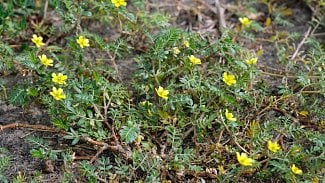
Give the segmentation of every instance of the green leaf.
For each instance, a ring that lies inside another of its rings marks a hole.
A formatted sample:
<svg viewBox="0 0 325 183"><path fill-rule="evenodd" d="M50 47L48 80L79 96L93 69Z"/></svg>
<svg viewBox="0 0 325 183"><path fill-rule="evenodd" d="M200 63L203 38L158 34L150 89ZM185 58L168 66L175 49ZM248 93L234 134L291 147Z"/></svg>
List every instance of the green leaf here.
<svg viewBox="0 0 325 183"><path fill-rule="evenodd" d="M129 121L128 126L123 126L121 130L120 129L120 134L122 138L122 140L126 142L126 143L130 143L133 142L138 135L139 133L139 128L135 126L131 121L130 123Z"/></svg>
<svg viewBox="0 0 325 183"><path fill-rule="evenodd" d="M125 18L133 23L136 23L136 19L137 19L135 15L131 13L130 13L127 11L123 9L121 9L120 8L119 13L125 17Z"/></svg>
<svg viewBox="0 0 325 183"><path fill-rule="evenodd" d="M84 11L83 14L84 16L91 17L92 16L92 12L88 11Z"/></svg>
<svg viewBox="0 0 325 183"><path fill-rule="evenodd" d="M0 174L0 182L7 183L8 183L8 181L6 177L4 175Z"/></svg>
<svg viewBox="0 0 325 183"><path fill-rule="evenodd" d="M48 146L48 142L44 139L39 137L31 136L29 136L26 140L28 143L36 147L41 147L46 148Z"/></svg>
<svg viewBox="0 0 325 183"><path fill-rule="evenodd" d="M38 94L38 92L36 88L34 87L30 87L27 89L27 93L29 96L36 97Z"/></svg>
<svg viewBox="0 0 325 183"><path fill-rule="evenodd" d="M285 164L285 163L282 162L282 163L275 161L271 160L273 161L270 161L269 165L273 167L271 169L272 171L281 172L285 172L289 169L288 168Z"/></svg>
<svg viewBox="0 0 325 183"><path fill-rule="evenodd" d="M38 64L37 66L38 60L38 59L36 55L32 53L28 54L30 55L21 55L16 57L17 62L18 61L24 66L28 69L35 70L39 69L38 68Z"/></svg>
<svg viewBox="0 0 325 183"><path fill-rule="evenodd" d="M75 138L74 138L71 144L74 145L78 143L80 139L81 138L77 137Z"/></svg>
<svg viewBox="0 0 325 183"><path fill-rule="evenodd" d="M87 110L86 113L87 111L87 115L89 118L93 118L93 114L91 110Z"/></svg>
<svg viewBox="0 0 325 183"><path fill-rule="evenodd" d="M304 75L300 75L300 77L299 75L296 81L303 86L305 86L309 84L310 84L310 78L309 80L308 76Z"/></svg>
<svg viewBox="0 0 325 183"><path fill-rule="evenodd" d="M10 162L10 158L8 156L0 154L0 175L2 171L3 171L9 166Z"/></svg>
<svg viewBox="0 0 325 183"><path fill-rule="evenodd" d="M245 70L247 69L247 65L240 61L235 61L236 64Z"/></svg>
<svg viewBox="0 0 325 183"><path fill-rule="evenodd" d="M62 48L58 46L53 45L49 45L48 47L47 45L47 50L51 51L52 52L57 52L62 51Z"/></svg>
<svg viewBox="0 0 325 183"><path fill-rule="evenodd" d="M195 165L189 165L189 169L196 172L200 172L204 170L203 169L201 166Z"/></svg>
<svg viewBox="0 0 325 183"><path fill-rule="evenodd" d="M14 87L10 90L9 95L9 102L10 104L23 106L24 105L28 102L28 97L26 89L23 86L19 85Z"/></svg>
<svg viewBox="0 0 325 183"><path fill-rule="evenodd" d="M46 156L46 152L42 149L33 149L29 152L31 153L32 157L39 158L45 158Z"/></svg>
<svg viewBox="0 0 325 183"><path fill-rule="evenodd" d="M68 126L69 127L67 123L68 122L62 119L53 119L52 122L53 125L59 128L66 130L68 130Z"/></svg>

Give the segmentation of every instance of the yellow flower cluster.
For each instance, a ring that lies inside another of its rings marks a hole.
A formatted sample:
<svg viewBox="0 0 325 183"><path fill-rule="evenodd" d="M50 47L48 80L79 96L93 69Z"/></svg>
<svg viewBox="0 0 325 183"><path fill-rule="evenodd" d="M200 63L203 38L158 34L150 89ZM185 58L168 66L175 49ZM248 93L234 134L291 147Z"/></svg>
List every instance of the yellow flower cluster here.
<svg viewBox="0 0 325 183"><path fill-rule="evenodd" d="M229 86L236 84L236 80L234 75L230 74L229 74L226 72L224 72L223 75L223 81Z"/></svg>
<svg viewBox="0 0 325 183"><path fill-rule="evenodd" d="M201 60L200 59L195 57L195 56L192 55L188 57L191 63L195 65L197 65L201 64Z"/></svg>
<svg viewBox="0 0 325 183"><path fill-rule="evenodd" d="M301 169L299 168L294 164L290 167L291 169L291 171L295 174L302 175L302 173L303 173Z"/></svg>
<svg viewBox="0 0 325 183"><path fill-rule="evenodd" d="M269 150L275 153L281 149L281 146L276 142L272 142L270 139L267 143L267 146Z"/></svg>
<svg viewBox="0 0 325 183"><path fill-rule="evenodd" d="M245 153L236 152L236 157L239 164L243 166L253 166L256 161ZM223 75L222 80L227 86L231 86L236 84L236 76L230 73L224 72ZM282 149L278 142L270 140L268 140L267 143L267 149L272 152L275 153ZM163 99L168 100L169 90L165 89L161 86L157 87L159 88L155 88L155 90L158 96ZM235 121L237 121L237 119L233 113L227 109L226 109L224 113L226 120L234 122ZM201 64L201 60L193 55L191 55L187 57L190 62L194 65L198 65ZM302 170L295 165L293 164L290 168L293 173L299 175L303 174ZM255 65L258 60L257 56L252 58L245 59L245 63L249 65ZM251 25L252 21L245 17L246 18L240 18L242 25L246 27ZM178 47L173 47L171 51L172 51L173 55L176 56L181 52ZM143 138L143 136L139 135L135 140L137 144L140 144ZM188 41L184 41L183 44L186 48L190 46ZM142 102L141 101L141 105L144 105L148 104L152 105L150 102L146 101ZM222 165L221 167L221 168L223 169Z"/></svg>
<svg viewBox="0 0 325 183"><path fill-rule="evenodd" d="M308 111L300 111L298 114L303 117L307 117L309 113Z"/></svg>
<svg viewBox="0 0 325 183"><path fill-rule="evenodd" d="M240 165L245 166L252 166L255 160L251 158L248 157L246 153L242 153L236 152L237 161L238 161ZM267 146L270 151L275 152L279 151L281 148L281 147L277 142L273 142L270 140L269 139ZM298 175L302 175L303 173L303 171L298 167L294 164L290 166L291 172Z"/></svg>
<svg viewBox="0 0 325 183"><path fill-rule="evenodd" d="M43 55L37 57L40 59L41 63L47 67L48 66L53 66L53 60L48 58L47 57L45 54L41 54Z"/></svg>
<svg viewBox="0 0 325 183"><path fill-rule="evenodd" d="M155 89L158 96L166 100L168 99L168 97L169 91L164 89L163 87L159 86L158 89L156 87Z"/></svg>
<svg viewBox="0 0 325 183"><path fill-rule="evenodd" d="M61 100L66 98L66 95L64 93L62 88L59 88L53 87L51 92L50 93L51 97L52 95L55 100ZM67 76L61 73L55 74L57 73L52 73L52 80L55 84L56 83L60 85L64 85L62 84L66 85L66 82Z"/></svg>
<svg viewBox="0 0 325 183"><path fill-rule="evenodd" d="M240 164L244 166L252 166L254 161L253 159L248 157L246 153L241 153L241 154L238 152L236 152L237 159Z"/></svg>
<svg viewBox="0 0 325 183"><path fill-rule="evenodd" d="M247 59L245 60L246 64L251 65L255 65L256 64L258 59L256 58L258 57L254 57L254 58Z"/></svg>
<svg viewBox="0 0 325 183"><path fill-rule="evenodd" d="M32 39L32 42L37 46L35 47L39 47L38 48L45 45L45 43L43 43L43 37L42 36L38 36L35 34L33 34L32 37L31 41Z"/></svg>
<svg viewBox="0 0 325 183"><path fill-rule="evenodd" d="M126 0L111 0L111 1L114 5L115 7L119 8L121 6L125 6L128 4L124 1Z"/></svg>
<svg viewBox="0 0 325 183"><path fill-rule="evenodd" d="M51 74L52 78L52 81L57 84L62 85L66 85L67 75L65 75L61 73L53 73ZM56 100L61 100L66 98L66 96L62 88L60 88L52 87L52 91L50 91L50 95ZM41 63L42 64L46 67L51 66L53 66L53 60L47 57L47 55L43 54L39 56L38 57ZM35 47L40 47L45 45L43 42L43 38L34 34L33 35L31 41L37 46ZM89 46L89 40L84 38L81 36L79 36L79 38L77 41L77 42L82 48L85 46Z"/></svg>
<svg viewBox="0 0 325 183"><path fill-rule="evenodd" d="M144 138L142 135L138 135L135 140L135 143L139 145L140 145L142 141Z"/></svg>
<svg viewBox="0 0 325 183"><path fill-rule="evenodd" d="M240 21L242 26L245 27L249 27L252 23L252 21L246 17L240 17L239 20Z"/></svg>
<svg viewBox="0 0 325 183"><path fill-rule="evenodd" d="M237 120L232 113L227 110L229 109L226 109L225 116L227 120L232 121L236 121Z"/></svg>
<svg viewBox="0 0 325 183"><path fill-rule="evenodd" d="M79 45L81 48L87 47L91 46L89 44L89 40L86 38L82 36L79 36L77 40L76 41Z"/></svg>
<svg viewBox="0 0 325 183"><path fill-rule="evenodd" d="M248 157L246 153L242 153L236 152L237 161L238 161L240 165L245 166L252 166L255 160L251 158ZM294 164L290 166L290 168L292 172L293 173L298 175L302 175L303 173L303 171L298 167ZM274 150L278 151L280 148L280 147L276 142L274 143L272 142L273 144L272 147L268 147L271 151L271 149ZM268 143L272 141L270 141L267 143L270 144Z"/></svg>
<svg viewBox="0 0 325 183"><path fill-rule="evenodd" d="M62 88L58 88L58 89L55 87L53 87L51 92L50 93L51 97L52 95L54 99L57 100L61 100L66 98L66 95L64 93Z"/></svg>
<svg viewBox="0 0 325 183"><path fill-rule="evenodd" d="M66 85L65 79L66 81L67 77L68 76L61 74L63 73L57 73L59 74L53 73L52 73L51 77L52 75L52 80L53 82L58 84L61 85L63 84Z"/></svg>

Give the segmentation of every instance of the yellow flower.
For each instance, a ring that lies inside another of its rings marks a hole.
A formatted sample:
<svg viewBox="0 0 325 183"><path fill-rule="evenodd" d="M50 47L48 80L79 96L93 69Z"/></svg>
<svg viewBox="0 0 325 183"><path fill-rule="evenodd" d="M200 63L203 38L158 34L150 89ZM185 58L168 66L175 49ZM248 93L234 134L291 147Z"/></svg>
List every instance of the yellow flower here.
<svg viewBox="0 0 325 183"><path fill-rule="evenodd" d="M66 84L65 80L67 79L67 76L62 74L63 73L57 73L59 74L53 73L52 73L51 77L52 75L52 81L55 83L62 85L62 84Z"/></svg>
<svg viewBox="0 0 325 183"><path fill-rule="evenodd" d="M135 140L136 144L141 144L141 141L145 138L141 135L138 135Z"/></svg>
<svg viewBox="0 0 325 183"><path fill-rule="evenodd" d="M308 111L300 111L299 114L300 116L307 117L309 113Z"/></svg>
<svg viewBox="0 0 325 183"><path fill-rule="evenodd" d="M190 45L188 41L186 39L183 43L185 47L188 47L186 48L190 47Z"/></svg>
<svg viewBox="0 0 325 183"><path fill-rule="evenodd" d="M124 1L126 0L111 0L111 1L114 5L115 7L119 8L121 6L125 6L128 4Z"/></svg>
<svg viewBox="0 0 325 183"><path fill-rule="evenodd" d="M253 161L255 161L251 158L248 158L246 153L242 153L240 155L239 152L236 152L237 159L240 164L244 166L251 166L253 165Z"/></svg>
<svg viewBox="0 0 325 183"><path fill-rule="evenodd" d="M87 47L91 46L89 44L89 40L86 38L82 36L79 36L77 40L76 40L78 44L79 44L81 48Z"/></svg>
<svg viewBox="0 0 325 183"><path fill-rule="evenodd" d="M253 22L246 17L242 17L244 18L240 17L239 20L241 23L243 27L249 27L252 23Z"/></svg>
<svg viewBox="0 0 325 183"><path fill-rule="evenodd" d="M267 146L270 151L275 152L276 152L281 149L281 146L276 142L272 142L270 139L267 143Z"/></svg>
<svg viewBox="0 0 325 183"><path fill-rule="evenodd" d="M223 81L229 86L234 85L232 84L236 84L236 80L234 75L230 74L228 75L225 71L223 74Z"/></svg>
<svg viewBox="0 0 325 183"><path fill-rule="evenodd" d="M248 59L245 60L246 64L251 65L255 65L257 62L258 58L256 57Z"/></svg>
<svg viewBox="0 0 325 183"><path fill-rule="evenodd" d="M301 175L303 173L302 170L295 166L295 164L294 164L290 167L291 169L291 171L295 174Z"/></svg>
<svg viewBox="0 0 325 183"><path fill-rule="evenodd" d="M268 16L264 24L266 28L267 27L272 23L272 21L270 17L269 17Z"/></svg>
<svg viewBox="0 0 325 183"><path fill-rule="evenodd" d="M232 121L236 121L237 120L232 113L228 112L228 109L226 109L225 116L227 120Z"/></svg>
<svg viewBox="0 0 325 183"><path fill-rule="evenodd" d="M220 175L225 173L224 167L222 165L218 165L218 170Z"/></svg>
<svg viewBox="0 0 325 183"><path fill-rule="evenodd" d="M195 65L201 64L201 60L200 59L195 57L195 56L192 55L188 57L191 63Z"/></svg>
<svg viewBox="0 0 325 183"><path fill-rule="evenodd" d="M172 50L174 55L178 55L180 52L180 50L176 47L175 46Z"/></svg>
<svg viewBox="0 0 325 183"><path fill-rule="evenodd" d="M58 89L55 87L53 87L51 93L50 91L50 95L52 95L55 100L59 100L67 98L66 97L64 93L62 88L58 88Z"/></svg>
<svg viewBox="0 0 325 183"><path fill-rule="evenodd" d="M48 58L47 57L47 56L43 54L44 55L38 56L38 57L43 65L48 66L53 66L53 60Z"/></svg>
<svg viewBox="0 0 325 183"><path fill-rule="evenodd" d="M168 97L169 91L164 89L163 87L159 86L158 90L157 88L155 88L156 92L158 95L160 97L164 99L168 99Z"/></svg>
<svg viewBox="0 0 325 183"><path fill-rule="evenodd" d="M37 34L33 34L32 37L31 41L32 39L32 41L36 46L37 47L39 48L40 47L46 44L44 43L43 42L43 38L40 36L35 35Z"/></svg>

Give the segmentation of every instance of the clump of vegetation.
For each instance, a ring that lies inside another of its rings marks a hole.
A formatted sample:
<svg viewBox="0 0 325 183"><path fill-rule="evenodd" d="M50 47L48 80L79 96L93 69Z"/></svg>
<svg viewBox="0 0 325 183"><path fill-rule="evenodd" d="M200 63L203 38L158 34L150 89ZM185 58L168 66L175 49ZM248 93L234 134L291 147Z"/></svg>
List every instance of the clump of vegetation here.
<svg viewBox="0 0 325 183"><path fill-rule="evenodd" d="M8 179L5 177L4 172L8 167L10 163L10 159L6 153L9 153L6 151L8 150L4 148L0 148L0 180L3 182L8 182Z"/></svg>
<svg viewBox="0 0 325 183"><path fill-rule="evenodd" d="M1 5L1 28L0 69L3 74L10 72L24 76L21 82L11 88L1 87L7 93L4 97L12 105L27 106L32 101L46 108L53 128L28 125L19 127L44 128L64 137L65 149L54 149L43 139L33 137L27 140L34 148L31 152L32 156L53 162L63 160L62 167L64 173L60 181L67 182L77 180L81 182L183 182L202 179L217 181L254 182L276 181L297 182L318 182L322 180L324 159L324 93L325 89L324 60L325 50L323 44L309 34L303 42L309 49L303 53L296 53L291 41L300 40L302 36L287 32L277 32L266 41L275 45L278 64L285 68L285 73L272 73L259 68L264 50L249 49L244 43L253 43L259 38L255 35L263 32L270 26L290 26L284 17L289 10L280 9L273 1L251 2L244 5L252 11L255 4L265 4L269 9L269 15L264 22L255 21L243 14L238 14L237 29L222 29L222 35L217 39L210 39L209 34L205 35L170 26L168 17L162 13L146 11L144 2L135 0L128 2L122 0L81 2L77 4L68 0L49 0L44 3L39 1L7 2ZM322 25L319 15L323 1L305 1L310 6L316 8L313 30ZM77 151L90 152L76 145L85 143L96 152L86 160L79 160ZM117 32L115 36L92 30L94 21ZM131 59L135 72L125 74L120 65ZM282 78L282 82L274 85L266 77ZM0 175L3 166L7 165L0 152ZM49 20L49 9L60 21ZM16 180L26 181L17 175ZM14 43L10 41L13 37L17 38ZM28 17L33 19L27 24Z"/></svg>

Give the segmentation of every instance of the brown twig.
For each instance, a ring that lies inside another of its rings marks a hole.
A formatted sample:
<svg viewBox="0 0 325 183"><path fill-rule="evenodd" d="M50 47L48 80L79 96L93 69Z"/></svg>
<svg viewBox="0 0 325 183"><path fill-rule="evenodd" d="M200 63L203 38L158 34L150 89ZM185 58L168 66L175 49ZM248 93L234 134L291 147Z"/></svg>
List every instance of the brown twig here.
<svg viewBox="0 0 325 183"><path fill-rule="evenodd" d="M293 122L298 123L302 125L306 128L311 128L316 130L320 130L322 129L318 127L317 124L314 123L306 119L298 118L294 117L296 116L291 115L286 111L276 107L268 107L263 109L263 113L259 113L259 116L263 115L265 112L271 110L276 111L280 113L285 116L290 117ZM280 137L275 138L277 139Z"/></svg>
<svg viewBox="0 0 325 183"><path fill-rule="evenodd" d="M325 36L325 32L320 32L322 33L315 33L311 35L314 36L316 37L319 36Z"/></svg>
<svg viewBox="0 0 325 183"><path fill-rule="evenodd" d="M117 79L121 81L122 80L121 77L120 72L118 66L116 62L116 49L113 56L109 51L106 52L109 57L109 59L112 63L115 71L116 73Z"/></svg>
<svg viewBox="0 0 325 183"><path fill-rule="evenodd" d="M279 98L274 101L270 102L268 105L258 112L257 113L255 116L259 116L266 111L270 109L273 105L282 100L293 96L291 95L286 95L284 96L283 96Z"/></svg>
<svg viewBox="0 0 325 183"><path fill-rule="evenodd" d="M188 175L198 178L198 177L203 178L215 179L219 176L214 173L204 172L188 171L183 172L187 175Z"/></svg>
<svg viewBox="0 0 325 183"><path fill-rule="evenodd" d="M90 160L94 157L90 156L75 156L74 155L73 160Z"/></svg>
<svg viewBox="0 0 325 183"><path fill-rule="evenodd" d="M221 143L221 141L223 134L224 130L222 129L219 135L218 142L219 143Z"/></svg>
<svg viewBox="0 0 325 183"><path fill-rule="evenodd" d="M106 89L103 93L103 104L104 118L104 122L103 122L107 127L108 128L110 129L112 136L114 142L117 143L117 137L115 131L114 125L111 124L107 121L109 121L108 114L108 109L111 104L111 101L112 97L109 97L106 91ZM108 102L107 100L108 98Z"/></svg>
<svg viewBox="0 0 325 183"><path fill-rule="evenodd" d="M102 146L103 147L100 147L96 154L91 158L90 163L92 163L97 159L99 155L103 153L103 151L107 150L108 148L108 144L107 143L103 143Z"/></svg>
<svg viewBox="0 0 325 183"><path fill-rule="evenodd" d="M116 153L120 153L125 159L130 160L131 156L131 151L127 149L124 147L119 143L112 145L110 145L104 142L95 141L89 137L81 137L81 140L93 145L100 146L100 148L96 154L91 160L90 162L94 162L100 154L104 151L108 149L109 150ZM68 134L66 131L58 130L54 128L42 125L34 125L22 123L15 122L17 123L13 123L5 125L0 125L0 132L7 129L18 128L25 128L32 129L38 131L45 131L59 133L64 135Z"/></svg>
<svg viewBox="0 0 325 183"><path fill-rule="evenodd" d="M248 154L248 151L245 149L239 144L238 143L236 140L236 138L225 123L223 118L221 114L221 122L225 128L232 140L241 150Z"/></svg>
<svg viewBox="0 0 325 183"><path fill-rule="evenodd" d="M222 6L219 0L215 0L215 2L216 12L218 13L219 21L219 29L221 33L223 29L226 28L226 24L224 14L225 10Z"/></svg>
<svg viewBox="0 0 325 183"><path fill-rule="evenodd" d="M298 76L286 75L279 74L275 73L272 73L260 70L260 73L266 75L272 76L275 77L279 77L283 78L283 77L295 79L299 77ZM306 76L311 79L314 78L320 78L323 76Z"/></svg>
<svg viewBox="0 0 325 183"><path fill-rule="evenodd" d="M43 17L40 23L40 26L43 25L43 24L45 21L47 17L48 4L48 0L45 0L44 9L43 13Z"/></svg>
<svg viewBox="0 0 325 183"><path fill-rule="evenodd" d="M320 90L316 90L318 91L301 91L298 93L305 94L319 94L324 93Z"/></svg>
<svg viewBox="0 0 325 183"><path fill-rule="evenodd" d="M195 126L193 126L187 130L184 134L182 138L185 139L189 136L190 133L194 131Z"/></svg>
<svg viewBox="0 0 325 183"><path fill-rule="evenodd" d="M92 158L90 162L94 162L100 154L104 151L108 149L109 150L116 153L120 153L126 160L130 160L131 158L131 151L122 146L120 143L114 145L110 145L104 142L96 141L92 139L89 137L82 137L81 140L85 141L91 144L98 146L100 146L100 148L97 152L95 156Z"/></svg>
<svg viewBox="0 0 325 183"><path fill-rule="evenodd" d="M66 134L66 132L58 130L54 128L49 127L44 125L35 125L27 124L16 122L14 123L13 123L5 125L0 125L0 132L6 129L19 128L25 128L32 129L37 131L41 131L56 132L62 133Z"/></svg>
<svg viewBox="0 0 325 183"><path fill-rule="evenodd" d="M204 8L206 8L213 12L213 13L217 14L218 13L216 9L211 6L211 4L210 4L204 0L196 0L196 2L204 6ZM190 9L188 8L187 8L188 10Z"/></svg>
<svg viewBox="0 0 325 183"><path fill-rule="evenodd" d="M188 137L188 135L192 134L190 133L194 131L195 132L196 125L192 124L194 125L186 131L182 137L184 139ZM202 113L200 117L199 118L201 121L203 117L204 117L205 113ZM211 106L210 105L213 100L211 100L208 104L207 106Z"/></svg>
<svg viewBox="0 0 325 183"><path fill-rule="evenodd" d="M314 34L314 33L317 29L320 24L320 22L316 22L318 23L314 26L313 30L311 26L309 26L307 32L306 32L304 37L300 43L298 44L297 48L294 53L290 59L290 61L293 61L297 55L298 55L299 51L305 42L307 38ZM287 67L286 68L287 70Z"/></svg>
<svg viewBox="0 0 325 183"><path fill-rule="evenodd" d="M305 42L308 37L309 37L312 30L312 27L309 27L307 31L308 32L306 32L304 37L298 45L294 53L290 59L290 61L293 61L298 54L301 48Z"/></svg>
<svg viewBox="0 0 325 183"><path fill-rule="evenodd" d="M96 179L100 181L101 182L106 183L110 183L108 181L97 176Z"/></svg>

